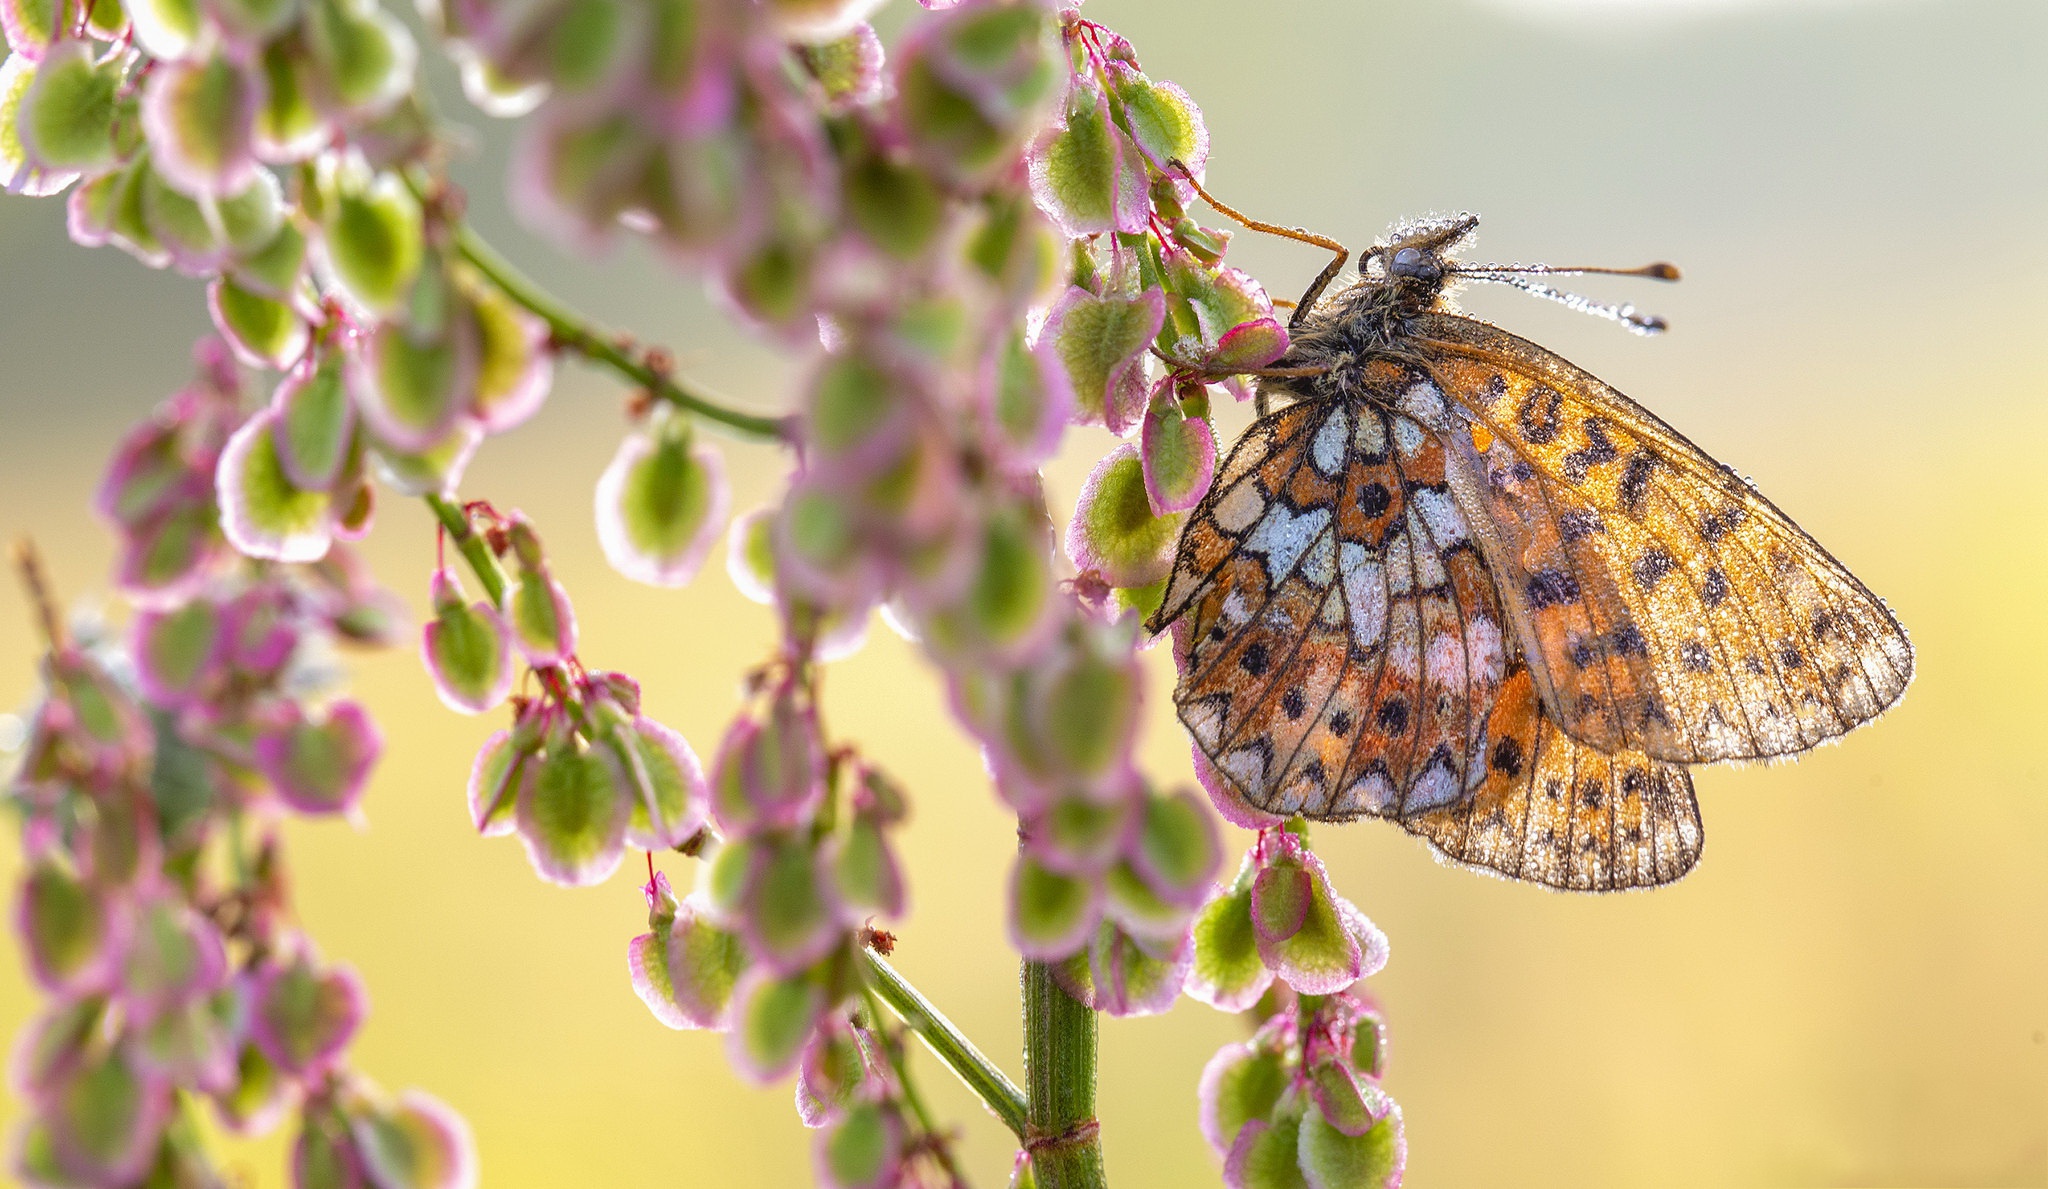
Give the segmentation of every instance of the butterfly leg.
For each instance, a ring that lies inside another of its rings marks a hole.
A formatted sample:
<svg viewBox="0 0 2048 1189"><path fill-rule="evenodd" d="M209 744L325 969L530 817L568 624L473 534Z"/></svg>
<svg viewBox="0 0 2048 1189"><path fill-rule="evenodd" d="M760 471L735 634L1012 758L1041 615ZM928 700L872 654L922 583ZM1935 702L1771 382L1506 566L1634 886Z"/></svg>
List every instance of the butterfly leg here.
<svg viewBox="0 0 2048 1189"><path fill-rule="evenodd" d="M1170 162L1210 206L1247 229L1317 246L1333 252L1334 257L1311 283L1294 309L1290 322L1290 329L1298 327L1317 300L1336 276L1350 257L1349 248L1333 239L1296 227L1291 228L1250 218L1210 194L1183 164L1176 159Z"/></svg>

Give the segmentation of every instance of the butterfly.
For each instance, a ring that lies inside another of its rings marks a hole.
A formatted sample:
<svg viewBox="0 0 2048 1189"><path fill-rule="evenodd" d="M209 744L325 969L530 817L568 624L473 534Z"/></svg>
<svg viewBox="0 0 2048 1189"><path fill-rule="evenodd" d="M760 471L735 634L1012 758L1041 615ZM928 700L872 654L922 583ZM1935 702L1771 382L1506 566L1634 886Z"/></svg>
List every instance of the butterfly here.
<svg viewBox="0 0 2048 1189"><path fill-rule="evenodd" d="M1445 289L1459 278L1505 281L1655 331L1662 322L1550 290L1529 274L1562 271L1458 264L1453 253L1478 222L1469 215L1405 225L1363 255L1355 282L1322 298L1343 260L1342 250L1297 306L1289 351L1260 375L1260 411L1186 521L1150 632L1173 631L1179 715L1204 759L1254 807L1319 820L1390 818L1453 861L1555 888L1602 890L1656 886L1684 876L1701 855L1702 830L1688 765L1794 756L1872 719L1900 699L1914 668L1908 636L1880 599L1759 492L1640 405L1547 349L1450 308ZM1636 274L1676 279L1662 264Z"/></svg>

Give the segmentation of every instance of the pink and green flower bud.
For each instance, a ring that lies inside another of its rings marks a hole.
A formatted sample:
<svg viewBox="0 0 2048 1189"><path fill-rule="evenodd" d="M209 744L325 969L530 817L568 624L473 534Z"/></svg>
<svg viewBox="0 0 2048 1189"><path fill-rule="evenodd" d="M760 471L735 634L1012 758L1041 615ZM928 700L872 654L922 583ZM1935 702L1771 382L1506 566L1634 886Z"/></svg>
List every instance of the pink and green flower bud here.
<svg viewBox="0 0 2048 1189"><path fill-rule="evenodd" d="M915 262L931 248L947 225L948 197L937 183L908 161L879 147L872 147L849 160L842 173L845 209L850 223L875 249L899 262Z"/></svg>
<svg viewBox="0 0 2048 1189"><path fill-rule="evenodd" d="M1107 72L1110 88L1131 138L1153 167L1174 180L1181 177L1176 161L1200 179L1209 153L1209 137L1200 109L1182 88L1171 82L1151 80L1129 63L1113 62ZM1192 196L1192 189L1182 180L1183 200Z"/></svg>
<svg viewBox="0 0 2048 1189"><path fill-rule="evenodd" d="M25 99L36 81L36 64L25 54L14 54L0 61L0 192L37 197L57 194L79 178L77 171L46 169L36 163L29 148L22 142L19 116Z"/></svg>
<svg viewBox="0 0 2048 1189"><path fill-rule="evenodd" d="M1094 468L1086 482L1066 534L1066 553L1081 571L1094 570L1114 588L1144 587L1165 577L1171 567L1173 550L1186 513L1155 513L1147 484L1145 464L1137 448L1128 444L1117 447Z"/></svg>
<svg viewBox="0 0 2048 1189"><path fill-rule="evenodd" d="M48 1129L56 1167L74 1184L123 1185L138 1183L148 1168L172 1111L174 1087L163 1079L135 1068L119 1048L108 1048L97 1059L73 1069L52 1086L43 1105L42 1117Z"/></svg>
<svg viewBox="0 0 2048 1189"><path fill-rule="evenodd" d="M846 931L822 857L802 836L784 835L765 839L756 851L736 917L752 956L776 974L794 974L813 965L840 944Z"/></svg>
<svg viewBox="0 0 2048 1189"><path fill-rule="evenodd" d="M60 1076L75 1068L94 1054L108 1003L102 995L54 998L38 1016L27 1022L15 1039L8 1067L11 1087L24 1098L41 1101Z"/></svg>
<svg viewBox="0 0 2048 1189"><path fill-rule="evenodd" d="M173 708L198 704L208 695L220 676L224 649L224 624L221 610L214 602L201 598L167 609L148 610L138 615L131 632L131 647L138 682L147 698L158 705Z"/></svg>
<svg viewBox="0 0 2048 1189"><path fill-rule="evenodd" d="M1066 371L1074 396L1077 421L1105 425L1121 436L1144 416L1147 385L1145 377L1146 355L1165 322L1166 302L1160 289L1147 289L1133 297L1097 296L1078 286L1070 288L1049 313L1038 340L1049 347Z"/></svg>
<svg viewBox="0 0 2048 1189"><path fill-rule="evenodd" d="M942 177L968 184L984 178L1012 160L1019 144L1034 127L1041 104L1055 92L1060 67L1048 50L1049 12L1038 4L967 3L916 27L898 46L895 83L900 129L919 158Z"/></svg>
<svg viewBox="0 0 2048 1189"><path fill-rule="evenodd" d="M322 194L321 261L329 277L358 308L378 318L398 316L404 311L425 259L425 236L421 206L396 174L372 173L360 163L343 163L323 170L317 185Z"/></svg>
<svg viewBox="0 0 2048 1189"><path fill-rule="evenodd" d="M1147 794L1140 825L1130 857L1131 865L1153 892L1168 902L1190 909L1199 907L1208 896L1221 858L1221 846L1211 817L1193 792L1183 791L1163 796Z"/></svg>
<svg viewBox="0 0 2048 1189"><path fill-rule="evenodd" d="M683 901L675 907L669 920L634 938L629 945L629 968L633 989L659 1021L671 1028L725 1030L735 987L746 966L745 947L738 935L713 924L695 901Z"/></svg>
<svg viewBox="0 0 2048 1189"><path fill-rule="evenodd" d="M1382 1114L1361 1134L1348 1133L1320 1110L1308 1110L1300 1122L1297 1159L1299 1170L1308 1189L1399 1189L1405 1174L1406 1151L1405 1134L1399 1107L1374 1088Z"/></svg>
<svg viewBox="0 0 2048 1189"><path fill-rule="evenodd" d="M1273 981L1273 973L1262 958L1251 908L1254 864L1248 855L1232 885L1212 898L1196 918L1192 931L1194 958L1187 990L1190 996L1226 1012L1243 1012L1256 1004Z"/></svg>
<svg viewBox="0 0 2048 1189"><path fill-rule="evenodd" d="M826 110L837 114L878 100L883 92L884 47L871 24L859 23L832 39L801 46L799 50L802 62L823 93Z"/></svg>
<svg viewBox="0 0 2048 1189"><path fill-rule="evenodd" d="M209 283L206 296L209 313L216 328L231 345L239 359L250 366L277 369L286 368L303 354L311 336L306 322L286 303L246 287L236 278L223 274Z"/></svg>
<svg viewBox="0 0 2048 1189"><path fill-rule="evenodd" d="M211 1096L230 1092L237 1083L236 1037L239 1009L236 990L225 987L212 995L164 1010L135 1029L131 1036L131 1057L139 1071Z"/></svg>
<svg viewBox="0 0 2048 1189"><path fill-rule="evenodd" d="M290 703L284 719L257 737L253 747L256 763L281 798L294 809L305 814L352 814L359 803L382 748L382 736L364 708L353 700L334 704L322 721L306 717L297 703Z"/></svg>
<svg viewBox="0 0 2048 1189"><path fill-rule="evenodd" d="M1021 474L1033 471L1055 454L1066 424L1075 411L1074 392L1063 363L1043 335L1035 346L1027 344L1020 330L1014 330L995 345L983 363L980 381L984 431L989 441L1000 447L1004 463Z"/></svg>
<svg viewBox="0 0 2048 1189"><path fill-rule="evenodd" d="M304 24L307 47L321 74L322 92L345 114L358 117L377 115L387 111L411 90L418 48L402 23L379 5L361 0L308 0Z"/></svg>
<svg viewBox="0 0 2048 1189"><path fill-rule="evenodd" d="M1108 96L1091 86L1075 86L1069 92L1062 121L1041 133L1026 156L1032 193L1038 205L1069 237L1076 238L1113 231L1135 233L1145 230L1150 210L1144 159L1128 135L1112 121Z"/></svg>
<svg viewBox="0 0 2048 1189"><path fill-rule="evenodd" d="M437 329L423 332L406 323L385 322L354 343L346 367L347 387L367 425L382 442L406 453L426 452L445 440L466 415L474 394L479 354L474 325L459 319L446 319ZM418 288L427 288L424 276Z"/></svg>
<svg viewBox="0 0 2048 1189"><path fill-rule="evenodd" d="M249 587L227 607L225 613L225 660L238 676L255 684L276 680L290 660L299 642L299 623L292 593L278 584Z"/></svg>
<svg viewBox="0 0 2048 1189"><path fill-rule="evenodd" d="M499 290L462 270L453 277L466 305L462 315L471 322L478 355L473 398L468 411L489 434L503 433L525 423L538 411L550 391L553 375L553 359L547 324L515 304Z"/></svg>
<svg viewBox="0 0 2048 1189"><path fill-rule="evenodd" d="M1062 874L1026 853L1019 856L1012 874L1009 899L1009 929L1012 946L1028 959L1053 962L1070 956L1087 944L1101 921L1105 897L1101 879Z"/></svg>
<svg viewBox="0 0 2048 1189"><path fill-rule="evenodd" d="M879 1100L855 1103L846 1114L815 1140L815 1169L820 1189L887 1189L902 1184L904 1157L904 1127L892 1106Z"/></svg>
<svg viewBox="0 0 2048 1189"><path fill-rule="evenodd" d="M1140 447L1146 493L1152 510L1159 515L1187 512L1197 506L1210 487L1216 467L1216 447L1213 432L1207 419L1187 414L1170 378L1162 381L1142 427Z"/></svg>
<svg viewBox="0 0 2048 1189"><path fill-rule="evenodd" d="M258 111L256 126L257 152L264 160L283 163L307 160L323 150L333 141L335 128L329 116L315 100L319 85L316 66L304 51L302 41L294 36L274 40L263 48L259 58L265 81L263 106ZM141 0L160 3L165 0Z"/></svg>
<svg viewBox="0 0 2048 1189"><path fill-rule="evenodd" d="M334 491L352 462L356 420L355 411L344 382L342 360L329 353L315 365L299 368L282 379L272 398L274 447L284 474L297 489L308 491Z"/></svg>
<svg viewBox="0 0 2048 1189"><path fill-rule="evenodd" d="M547 566L523 566L506 597L507 616L516 642L530 666L542 667L558 664L575 652L577 643L577 620L566 590L552 575Z"/></svg>
<svg viewBox="0 0 2048 1189"><path fill-rule="evenodd" d="M1223 1046L1206 1064L1198 1086L1199 1120L1204 1137L1218 1157L1228 1156L1246 1124L1271 1118L1294 1078L1284 1051L1284 1038L1277 1028L1267 1027L1250 1041Z"/></svg>
<svg viewBox="0 0 2048 1189"><path fill-rule="evenodd" d="M1106 893L1106 916L1127 931L1154 943L1166 943L1186 935L1192 913L1187 907L1164 900L1135 869L1128 860L1113 866L1102 878Z"/></svg>
<svg viewBox="0 0 2048 1189"><path fill-rule="evenodd" d="M253 980L250 1034L255 1045L275 1068L294 1078L311 1079L333 1066L341 1057L367 1013L367 1000L359 979L345 967L321 968L303 951L282 964L264 967Z"/></svg>
<svg viewBox="0 0 2048 1189"><path fill-rule="evenodd" d="M1265 291L1249 274L1233 267L1210 268L1191 254L1174 248L1165 254L1167 280L1177 312L1193 320L1193 328L1176 318L1179 340L1173 345L1178 354L1220 371L1249 370L1265 366L1284 354L1290 340Z"/></svg>
<svg viewBox="0 0 2048 1189"><path fill-rule="evenodd" d="M50 48L67 29L71 15L69 5L62 0L0 0L0 31L12 53L29 63L37 63L43 60Z"/></svg>
<svg viewBox="0 0 2048 1189"><path fill-rule="evenodd" d="M1270 847L1252 884L1250 908L1262 959L1278 976L1302 994L1332 994L1383 967L1387 956L1386 937L1350 903L1335 895L1321 861L1290 833L1274 832L1262 839L1261 845Z"/></svg>
<svg viewBox="0 0 2048 1189"><path fill-rule="evenodd" d="M712 786L712 809L718 823L730 835L762 826L783 826L807 819L825 792L826 758L822 750L815 709L803 703L794 686L785 686L774 698L763 721L743 716L730 727L715 764Z"/></svg>
<svg viewBox="0 0 2048 1189"><path fill-rule="evenodd" d="M1192 949L1183 933L1176 939L1150 940L1135 936L1106 921L1097 931L1088 952L1092 992L1091 1007L1114 1017L1153 1015L1168 1010L1183 989L1190 968Z"/></svg>
<svg viewBox="0 0 2048 1189"><path fill-rule="evenodd" d="M634 798L624 785L616 762L597 749L579 750L572 744L551 745L544 756L524 772L516 813L517 829L536 871L544 880L564 886L590 886L608 879L622 860Z"/></svg>
<svg viewBox="0 0 2048 1189"><path fill-rule="evenodd" d="M214 1105L223 1127L232 1134L247 1137L269 1133L294 1103L297 1086L282 1075L254 1043L242 1043L237 1056L234 1083L226 1090L214 1095Z"/></svg>
<svg viewBox="0 0 2048 1189"><path fill-rule="evenodd" d="M261 75L218 51L208 57L161 63L150 75L143 94L141 118L156 170L175 188L193 197L218 199L241 192L252 181L257 170L254 141L256 116L261 104Z"/></svg>
<svg viewBox="0 0 2048 1189"><path fill-rule="evenodd" d="M970 555L976 559L960 595L928 617L924 622L927 644L942 655L1019 659L1035 650L1058 625L1061 604L1051 570L1049 532L1039 510L1004 504L989 510L974 527L978 538Z"/></svg>
<svg viewBox="0 0 2048 1189"><path fill-rule="evenodd" d="M467 1123L449 1107L421 1091L409 1090L400 1094L395 1104L368 1112L351 1120L351 1132L364 1169L377 1189L473 1189L478 1180L478 1161Z"/></svg>
<svg viewBox="0 0 2048 1189"><path fill-rule="evenodd" d="M1300 1140L1303 1127L1303 1107L1297 1096L1289 1096L1271 1117L1251 1120L1237 1134L1237 1138L1225 1160L1223 1179L1226 1189L1310 1189L1299 1165Z"/></svg>
<svg viewBox="0 0 2048 1189"><path fill-rule="evenodd" d="M227 973L227 957L223 939L216 925L167 893L139 906L121 977L119 993L124 1003L138 1016L146 1019L163 1010L207 996L222 985Z"/></svg>
<svg viewBox="0 0 2048 1189"><path fill-rule="evenodd" d="M1137 805L1130 796L1095 797L1068 792L1049 797L1043 809L1030 817L1024 833L1026 851L1050 869L1072 875L1101 876L1124 854L1138 823Z"/></svg>
<svg viewBox="0 0 2048 1189"><path fill-rule="evenodd" d="M648 422L629 434L596 485L597 532L607 560L623 575L650 585L672 587L687 584L696 574L727 513L729 501L721 456L707 445L693 442L687 418L659 409Z"/></svg>
<svg viewBox="0 0 2048 1189"><path fill-rule="evenodd" d="M325 491L302 489L293 482L277 449L279 413L274 407L254 414L229 440L216 472L221 529L231 544L245 556L283 562L311 562L323 556L331 545L334 513L332 497Z"/></svg>
<svg viewBox="0 0 2048 1189"><path fill-rule="evenodd" d="M22 150L36 166L51 176L65 172L94 172L113 165L117 154L115 123L126 114L121 96L122 72L116 62L96 63L88 43L64 39L54 44L35 66L33 83L22 93L12 122Z"/></svg>
<svg viewBox="0 0 2048 1189"><path fill-rule="evenodd" d="M202 6L195 0L122 0L130 16L136 40L150 57L161 60L181 60L196 46L207 27Z"/></svg>
<svg viewBox="0 0 2048 1189"><path fill-rule="evenodd" d="M804 1048L826 1007L823 990L807 971L781 977L766 968L754 968L744 975L734 993L729 1048L731 1062L743 1075L759 1083L770 1082L792 1071L800 1061Z"/></svg>
<svg viewBox="0 0 2048 1189"><path fill-rule="evenodd" d="M499 611L485 602L464 603L460 584L446 568L436 571L432 583L433 618L423 628L423 658L443 703L457 712L471 714L484 713L502 702L511 690L513 650L510 631Z"/></svg>
<svg viewBox="0 0 2048 1189"><path fill-rule="evenodd" d="M16 925L36 981L52 995L72 995L105 987L117 971L130 933L129 915L109 892L86 883L52 861L43 861L32 866L16 902Z"/></svg>
<svg viewBox="0 0 2048 1189"><path fill-rule="evenodd" d="M330 1112L308 1110L293 1144L290 1168L292 1189L383 1189L372 1184L355 1141L344 1120Z"/></svg>
<svg viewBox="0 0 2048 1189"><path fill-rule="evenodd" d="M774 539L775 507L759 507L733 518L727 536L727 573L735 588L748 599L762 605L772 605L775 600L776 563Z"/></svg>
<svg viewBox="0 0 2048 1189"><path fill-rule="evenodd" d="M809 1128L823 1127L843 1119L859 1092L871 1082L870 1057L863 1034L840 1016L831 1016L813 1034L804 1049L796 1082L796 1106L803 1124Z"/></svg>
<svg viewBox="0 0 2048 1189"><path fill-rule="evenodd" d="M1355 1138L1365 1135L1393 1109L1392 1100L1376 1085L1361 1076L1342 1055L1332 1052L1308 1061L1303 1073L1310 1099L1323 1120L1345 1136Z"/></svg>
<svg viewBox="0 0 2048 1189"><path fill-rule="evenodd" d="M827 356L807 394L805 427L807 444L819 462L836 476L871 476L898 458L912 423L923 409L911 382L856 348Z"/></svg>
<svg viewBox="0 0 2048 1189"><path fill-rule="evenodd" d="M620 773L635 794L626 835L628 845L646 850L667 849L680 845L703 826L709 803L709 789L696 753L680 734L653 720L637 716L619 725L609 743L615 750Z"/></svg>
<svg viewBox="0 0 2048 1189"><path fill-rule="evenodd" d="M856 926L871 917L898 918L907 910L905 880L881 819L874 813L856 812L847 827L831 839L825 854L831 881L832 895L840 910L842 924Z"/></svg>

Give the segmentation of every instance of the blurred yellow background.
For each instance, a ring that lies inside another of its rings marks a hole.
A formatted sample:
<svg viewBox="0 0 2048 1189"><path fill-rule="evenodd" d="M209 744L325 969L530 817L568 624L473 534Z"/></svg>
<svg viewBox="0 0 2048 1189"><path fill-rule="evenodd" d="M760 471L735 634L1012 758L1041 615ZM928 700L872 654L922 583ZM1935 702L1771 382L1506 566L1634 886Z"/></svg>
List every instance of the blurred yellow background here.
<svg viewBox="0 0 2048 1189"><path fill-rule="evenodd" d="M1689 879L1654 893L1595 898L1555 894L1443 868L1398 830L1366 823L1317 833L1338 886L1391 934L1394 959L1376 984L1392 1019L1391 1089L1407 1112L1412 1186L2048 1185L2048 495L2039 443L2048 435L2048 6L2037 0L1872 3L1580 0L1452 2L1093 0L1087 13L1132 37L1149 73L1183 83L1208 114L1213 189L1247 210L1363 243L1398 215L1462 208L1484 213L1484 257L1625 265L1673 258L1688 276L1676 289L1619 281L1591 288L1670 316L1673 333L1649 341L1506 291L1472 294L1476 311L1553 347L1653 407L1760 486L1890 601L1920 650L1918 683L1883 721L1794 764L1699 772L1707 852ZM363 659L354 680L389 736L362 834L337 824L292 831L299 915L328 953L363 973L374 1005L355 1062L384 1085L428 1087L471 1121L488 1186L799 1185L811 1159L787 1086L745 1087L727 1068L719 1037L664 1030L630 993L624 945L645 923L634 864L594 891L540 885L513 840L479 841L467 827L461 789L474 748L495 723L445 712L408 650ZM187 378L187 346L205 319L196 285L64 242L60 202L0 199L0 533L37 536L67 597L104 593L111 543L86 502L117 432ZM604 567L591 526L590 489L621 433L622 392L605 377L568 367L539 421L487 447L464 489L534 515L578 604L589 662L633 671L653 712L709 755L736 704L736 675L767 654L773 623L712 568L681 593L636 587ZM931 670L879 627L867 648L828 676L828 715L915 790L917 816L905 842L914 896L899 965L1015 1074L1017 972L1001 938L1001 891L1014 840L973 751L950 730ZM604 261L576 261L518 231L502 211L504 129L459 111L481 136L470 170L480 222L525 265L592 314L674 348L690 374L756 408L780 407L798 365L737 336L686 279L629 248ZM1115 1185L1213 1185L1219 1173L1195 1128L1195 1077L1238 1022L1186 1000L1166 1017L1105 1023L1101 1112ZM369 552L379 573L419 606L433 547L423 511L388 499ZM981 1186L1002 1184L1012 1145L934 1062L923 1073ZM1154 652L1144 760L1164 783L1190 776L1163 650ZM30 698L34 646L19 593L0 586L0 708ZM1232 258L1290 297L1321 262L1306 248L1240 237ZM739 508L766 499L787 465L774 451L730 445ZM0 1031L13 1034L36 1002L16 960L0 961ZM1067 502L1108 437L1075 432L1051 486ZM251 1185L281 1185L279 1137L233 1155Z"/></svg>

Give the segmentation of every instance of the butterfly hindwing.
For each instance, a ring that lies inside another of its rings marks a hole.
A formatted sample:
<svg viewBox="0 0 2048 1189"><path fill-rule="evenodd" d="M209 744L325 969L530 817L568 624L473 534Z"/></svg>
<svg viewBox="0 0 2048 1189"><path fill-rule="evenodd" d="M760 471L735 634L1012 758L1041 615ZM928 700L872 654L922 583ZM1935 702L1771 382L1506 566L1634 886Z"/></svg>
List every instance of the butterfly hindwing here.
<svg viewBox="0 0 2048 1189"><path fill-rule="evenodd" d="M1445 392L1478 429L1446 436L1457 466L1474 472L1473 491L1487 506L1488 559L1527 650L1537 691L1560 725L1575 739L1605 751L1635 750L1664 761L1689 763L1786 755L1812 747L1876 716L1900 697L1913 671L1905 634L1881 602L1820 546L1748 485L1628 398L1548 351L1486 324L1446 313L1415 319L1413 345Z"/></svg>
<svg viewBox="0 0 2048 1189"><path fill-rule="evenodd" d="M1491 870L1511 878L1572 890L1614 890L1651 887L1674 881L1691 869L1702 851L1702 829L1689 777L1682 766L1658 762L1636 752L1605 753L1573 740L1548 718L1524 664L1514 661L1488 718L1485 778L1473 795L1462 802L1405 819L1402 824L1452 860Z"/></svg>
<svg viewBox="0 0 2048 1189"><path fill-rule="evenodd" d="M1502 614L1462 513L1448 491L1439 437L1394 407L1304 400L1253 425L1188 523L1153 631L1175 620L1180 715L1206 756L1250 801L1273 812L1339 819L1368 815L1399 817L1461 800L1478 778L1486 714L1505 669Z"/></svg>

